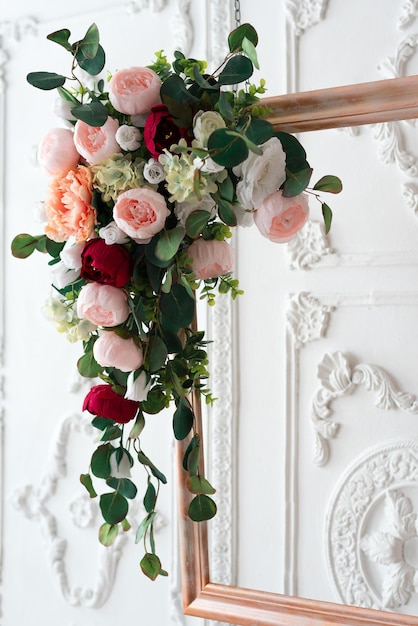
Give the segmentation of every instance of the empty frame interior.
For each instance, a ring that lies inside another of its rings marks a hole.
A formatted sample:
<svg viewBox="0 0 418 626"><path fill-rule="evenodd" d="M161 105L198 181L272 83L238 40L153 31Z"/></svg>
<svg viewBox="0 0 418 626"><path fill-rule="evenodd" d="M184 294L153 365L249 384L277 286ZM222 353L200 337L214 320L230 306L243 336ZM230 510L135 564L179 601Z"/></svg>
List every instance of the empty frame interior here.
<svg viewBox="0 0 418 626"><path fill-rule="evenodd" d="M187 513L190 497L185 485L187 475L182 466L182 461L188 441L178 443L178 474L179 520L181 573L184 613L191 615L246 626L324 626L328 625L365 626L385 625L398 626L418 626L418 617L360 608L213 583L210 579L210 570L207 527L206 523L194 523L188 518ZM418 118L418 76L407 77L268 98L262 102L273 110L269 118L276 130L294 133L298 132L378 123ZM200 400L193 398L198 432L202 432Z"/></svg>

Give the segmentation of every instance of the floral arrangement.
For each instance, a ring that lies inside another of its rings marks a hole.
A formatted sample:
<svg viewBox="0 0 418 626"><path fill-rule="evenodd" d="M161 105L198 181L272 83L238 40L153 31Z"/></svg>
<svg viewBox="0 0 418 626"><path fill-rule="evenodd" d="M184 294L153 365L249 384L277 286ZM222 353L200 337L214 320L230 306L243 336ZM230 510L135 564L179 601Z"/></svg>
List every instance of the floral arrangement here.
<svg viewBox="0 0 418 626"><path fill-rule="evenodd" d="M228 37L229 51L220 67L208 74L205 63L176 51L171 65L161 50L151 65L118 70L106 81L99 77L105 65L105 52L100 44L98 28L94 23L79 42L70 43L70 31L63 28L47 37L72 55L71 77L51 72L32 72L26 77L31 85L44 90L59 90L59 115L65 123L49 131L39 144L38 163L50 178L43 206L45 228L41 235L20 234L12 241L12 254L25 259L36 250L48 255L52 278L52 296L45 308L57 327L71 341L81 340L84 352L78 361L79 374L96 382L85 397L83 409L92 414L92 425L98 430L98 444L91 458L89 471L79 478L92 498L98 497L104 521L99 531L99 541L108 547L120 532L129 529L129 501L138 496L130 471L136 461L147 471L143 502L146 514L136 531L136 540L145 543L140 569L151 579L167 574L156 552L153 530L159 489L167 480L142 448L141 437L146 417L174 404L173 429L176 440L189 439L183 463L188 474L187 487L192 495L188 514L193 521L208 520L216 514L215 489L201 473L199 461L201 443L190 395L202 396L209 405L215 400L206 384L209 376L205 337L194 325L196 294L213 306L217 292L235 297L242 293L232 273L233 255L229 240L233 227L254 224L265 238L278 243L288 242L304 225L309 215L308 194L320 201L326 232L330 227L332 214L329 206L319 198L319 192L339 193L342 184L336 176L325 176L309 189L312 172L302 146L294 136L274 130L258 97L265 92L265 83L248 83L257 64L257 33L249 23L237 27ZM92 478L105 480L106 492L98 496Z"/></svg>

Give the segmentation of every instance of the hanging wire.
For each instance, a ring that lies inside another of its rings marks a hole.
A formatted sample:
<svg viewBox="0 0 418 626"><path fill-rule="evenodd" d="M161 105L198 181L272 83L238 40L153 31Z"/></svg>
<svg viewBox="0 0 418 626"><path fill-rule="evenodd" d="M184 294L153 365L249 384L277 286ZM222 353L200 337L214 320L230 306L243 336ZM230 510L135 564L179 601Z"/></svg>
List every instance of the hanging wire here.
<svg viewBox="0 0 418 626"><path fill-rule="evenodd" d="M234 0L234 14L235 26L236 28L240 26L241 24L241 9L240 0Z"/></svg>

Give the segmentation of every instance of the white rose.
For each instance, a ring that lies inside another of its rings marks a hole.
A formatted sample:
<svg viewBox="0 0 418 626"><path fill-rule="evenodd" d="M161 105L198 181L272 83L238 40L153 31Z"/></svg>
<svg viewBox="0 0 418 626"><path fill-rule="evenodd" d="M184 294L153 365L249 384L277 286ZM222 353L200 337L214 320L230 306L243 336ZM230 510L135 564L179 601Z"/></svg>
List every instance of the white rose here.
<svg viewBox="0 0 418 626"><path fill-rule="evenodd" d="M196 169L200 169L203 173L218 173L224 170L226 167L216 163L213 159L209 157L202 159L199 157L195 157L193 163Z"/></svg>
<svg viewBox="0 0 418 626"><path fill-rule="evenodd" d="M145 371L142 370L135 379L135 372L131 372L128 376L127 381L127 389L124 397L127 399L139 402L146 401L151 385L151 381L147 382L147 377Z"/></svg>
<svg viewBox="0 0 418 626"><path fill-rule="evenodd" d="M65 125L73 129L73 125L69 124L70 121L74 121L76 119L73 115L71 111L75 104L68 101L60 97L54 99L52 106L52 113L61 119L68 123Z"/></svg>
<svg viewBox="0 0 418 626"><path fill-rule="evenodd" d="M286 177L285 169L286 167L286 155L278 138L273 137L260 146L262 150L261 156L251 152L246 160L241 164L233 169L233 172L241 179L238 183L236 189L238 201L247 209L253 209L258 207L264 199L279 189Z"/></svg>
<svg viewBox="0 0 418 626"><path fill-rule="evenodd" d="M142 135L139 129L134 126L130 126L125 124L120 126L117 130L115 136L116 141L122 149L126 151L135 151L140 147L141 143Z"/></svg>
<svg viewBox="0 0 418 626"><path fill-rule="evenodd" d="M188 217L193 211L200 210L205 210L211 213L211 217L214 217L216 213L216 203L210 195L203 195L200 201L192 202L185 201L183 202L177 202L174 207L174 212L181 226L185 226L186 221Z"/></svg>
<svg viewBox="0 0 418 626"><path fill-rule="evenodd" d="M86 242L79 243L75 243L75 240L72 236L66 243L60 254L61 261L70 269L76 270L80 270L82 266L81 254Z"/></svg>
<svg viewBox="0 0 418 626"><path fill-rule="evenodd" d="M76 270L68 268L63 261L58 261L60 262L54 264L51 268L51 281L54 286L59 289L62 289L67 286L74 282L79 278L80 274L79 270Z"/></svg>
<svg viewBox="0 0 418 626"><path fill-rule="evenodd" d="M129 237L120 229L114 221L112 221L106 226L99 229L99 237L105 240L106 245L118 244L122 244L129 241Z"/></svg>
<svg viewBox="0 0 418 626"><path fill-rule="evenodd" d="M145 164L143 174L144 178L148 183L153 184L158 184L164 180L165 180L165 171L163 165L153 158L152 158Z"/></svg>
<svg viewBox="0 0 418 626"><path fill-rule="evenodd" d="M123 453L119 463L117 463L115 452L110 457L110 473L112 477L117 478L129 478L131 475L131 465L129 456L124 452Z"/></svg>
<svg viewBox="0 0 418 626"><path fill-rule="evenodd" d="M224 128L226 126L224 120L220 114L214 111L200 111L194 116L193 123L193 132L196 139L201 145L206 146L211 133L220 128Z"/></svg>

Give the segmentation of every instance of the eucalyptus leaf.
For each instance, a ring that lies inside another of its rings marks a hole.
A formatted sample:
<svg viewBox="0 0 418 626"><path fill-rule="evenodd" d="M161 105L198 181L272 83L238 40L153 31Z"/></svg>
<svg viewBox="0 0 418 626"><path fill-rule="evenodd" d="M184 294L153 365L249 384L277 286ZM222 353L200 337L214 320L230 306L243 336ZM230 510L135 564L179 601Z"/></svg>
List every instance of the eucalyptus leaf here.
<svg viewBox="0 0 418 626"><path fill-rule="evenodd" d="M104 125L107 120L108 116L108 112L105 106L100 102L89 102L91 103L74 106L71 111L74 117L78 119L83 121L90 126L95 127L100 127Z"/></svg>
<svg viewBox="0 0 418 626"><path fill-rule="evenodd" d="M209 211L203 210L195 210L187 217L185 226L187 235L193 239L196 239L202 232L208 223L210 219L211 215Z"/></svg>
<svg viewBox="0 0 418 626"><path fill-rule="evenodd" d="M265 143L269 139L273 136L274 130L272 124L266 120L256 118L252 118L246 132L246 135L249 140L258 145Z"/></svg>
<svg viewBox="0 0 418 626"><path fill-rule="evenodd" d="M90 474L81 474L80 476L80 480L81 484L85 487L88 492L90 496L90 498L94 498L98 496L93 486L92 480Z"/></svg>
<svg viewBox="0 0 418 626"><path fill-rule="evenodd" d="M230 121L234 122L235 118L233 108L227 96L226 92L222 91L221 90L218 102L219 111L224 118Z"/></svg>
<svg viewBox="0 0 418 626"><path fill-rule="evenodd" d="M195 303L183 286L179 284L174 284L170 292L161 294L160 303L160 309L164 317L179 328L184 328L190 325L194 316Z"/></svg>
<svg viewBox="0 0 418 626"><path fill-rule="evenodd" d="M325 231L326 235L329 231L331 227L332 217L332 213L331 209L326 203L322 203L322 212L324 221L325 229Z"/></svg>
<svg viewBox="0 0 418 626"><path fill-rule="evenodd" d="M213 495L216 491L206 478L198 475L192 475L188 477L187 483L187 487L190 492L194 494L202 494Z"/></svg>
<svg viewBox="0 0 418 626"><path fill-rule="evenodd" d="M170 261L176 254L185 234L185 228L178 226L170 230L164 229L160 234L159 240L156 245L155 252L156 256L162 261Z"/></svg>
<svg viewBox="0 0 418 626"><path fill-rule="evenodd" d="M342 191L342 182L337 176L328 175L323 177L314 185L313 190L337 194Z"/></svg>
<svg viewBox="0 0 418 626"><path fill-rule="evenodd" d="M181 398L178 403L175 411L173 417L173 429L176 440L183 440L189 433L193 426L194 420L194 414L192 409L189 403L185 398Z"/></svg>
<svg viewBox="0 0 418 626"><path fill-rule="evenodd" d="M145 426L145 419L143 413L139 411L134 424L128 436L129 439L135 439L139 437Z"/></svg>
<svg viewBox="0 0 418 626"><path fill-rule="evenodd" d="M60 87L64 85L66 81L66 77L56 73L40 71L41 72L32 72L27 74L27 81L33 86L40 89L45 90L51 90Z"/></svg>
<svg viewBox="0 0 418 626"><path fill-rule="evenodd" d="M141 403L142 408L144 412L151 414L156 414L166 407L167 399L166 401L166 396L161 387L153 387L149 392L146 400Z"/></svg>
<svg viewBox="0 0 418 626"><path fill-rule="evenodd" d="M138 543L141 541L145 533L149 527L151 525L157 514L155 511L152 511L143 519L138 528L136 534L135 542Z"/></svg>
<svg viewBox="0 0 418 626"><path fill-rule="evenodd" d="M148 482L147 489L143 499L143 502L145 510L149 513L154 509L156 502L157 497L156 492L156 490L152 482Z"/></svg>
<svg viewBox="0 0 418 626"><path fill-rule="evenodd" d="M162 568L160 560L156 554L150 553L146 553L143 557L140 562L140 566L142 571L146 576L152 580L155 580L160 573Z"/></svg>
<svg viewBox="0 0 418 626"><path fill-rule="evenodd" d="M114 453L115 449L110 443L106 443L99 446L94 452L91 459L91 470L94 475L98 478L102 478L107 479L110 475L110 456Z"/></svg>
<svg viewBox="0 0 418 626"><path fill-rule="evenodd" d="M78 359L77 365L79 373L84 377L89 378L95 378L103 371L103 367L97 363L95 359L93 354L93 350L87 350L85 354Z"/></svg>
<svg viewBox="0 0 418 626"><path fill-rule="evenodd" d="M231 131L225 128L220 128L212 132L208 140L208 148L211 158L217 163L226 167L231 168L237 165L246 159L249 152L248 147L240 134L238 133L231 135Z"/></svg>
<svg viewBox="0 0 418 626"><path fill-rule="evenodd" d="M118 536L119 528L117 524L104 523L99 530L99 539L100 543L106 547L108 547L112 545L117 537Z"/></svg>
<svg viewBox="0 0 418 626"><path fill-rule="evenodd" d="M78 42L78 50L81 50L83 54L86 59L94 59L98 51L99 45L99 31L97 26L94 22L88 29L83 39Z"/></svg>
<svg viewBox="0 0 418 626"><path fill-rule="evenodd" d="M224 68L218 77L218 85L234 85L245 81L253 75L253 64L249 58L241 55L236 55L228 60Z"/></svg>
<svg viewBox="0 0 418 626"><path fill-rule="evenodd" d="M147 355L149 370L152 373L156 372L161 369L164 365L166 361L168 355L168 351L166 346L163 340L158 335L154 335L149 338Z"/></svg>
<svg viewBox="0 0 418 626"><path fill-rule="evenodd" d="M144 465L149 467L154 476L164 484L166 484L167 480L164 474L160 471L142 451L139 451L137 457L139 462Z"/></svg>
<svg viewBox="0 0 418 626"><path fill-rule="evenodd" d="M228 39L229 50L232 52L242 50L242 43L245 37L256 47L258 43L258 35L252 24L246 23L239 26L235 29L229 34Z"/></svg>
<svg viewBox="0 0 418 626"><path fill-rule="evenodd" d="M304 191L308 185L312 174L312 168L307 168L295 173L286 171L286 180L283 187L283 197L293 197L298 195Z"/></svg>
<svg viewBox="0 0 418 626"><path fill-rule="evenodd" d="M13 256L21 259L28 258L34 251L38 249L38 246L41 240L46 240L46 235L37 236L35 237L29 234L23 233L25 234L20 234L14 237L11 244L11 251Z"/></svg>
<svg viewBox="0 0 418 626"><path fill-rule="evenodd" d="M206 494L200 494L196 495L190 503L188 510L188 516L194 521L198 522L208 520L212 518L216 515L217 509L215 502Z"/></svg>
<svg viewBox="0 0 418 626"><path fill-rule="evenodd" d="M222 198L218 199L218 213L221 220L226 224L230 226L236 226L237 222L237 218L235 213L233 207L232 203Z"/></svg>
<svg viewBox="0 0 418 626"><path fill-rule="evenodd" d="M247 55L253 64L257 69L260 69L256 49L253 43L246 37L244 37L242 41L242 49Z"/></svg>
<svg viewBox="0 0 418 626"><path fill-rule="evenodd" d="M70 30L66 29L62 29L49 34L46 38L51 41L55 42L65 48L67 51L72 52L72 47L69 42L69 38L71 34Z"/></svg>
<svg viewBox="0 0 418 626"><path fill-rule="evenodd" d="M112 492L110 493L102 494L100 497L100 508L104 519L107 523L112 525L122 521L125 518L129 508L128 502L124 496L117 492Z"/></svg>
<svg viewBox="0 0 418 626"><path fill-rule="evenodd" d="M106 484L126 498L130 499L134 499L137 494L137 488L133 481L126 477L120 478L110 477L106 480Z"/></svg>
<svg viewBox="0 0 418 626"><path fill-rule="evenodd" d="M99 45L97 52L94 58L86 58L83 50L80 50L77 55L77 61L80 67L85 71L92 76L97 76L103 69L106 61L105 52L101 45Z"/></svg>

